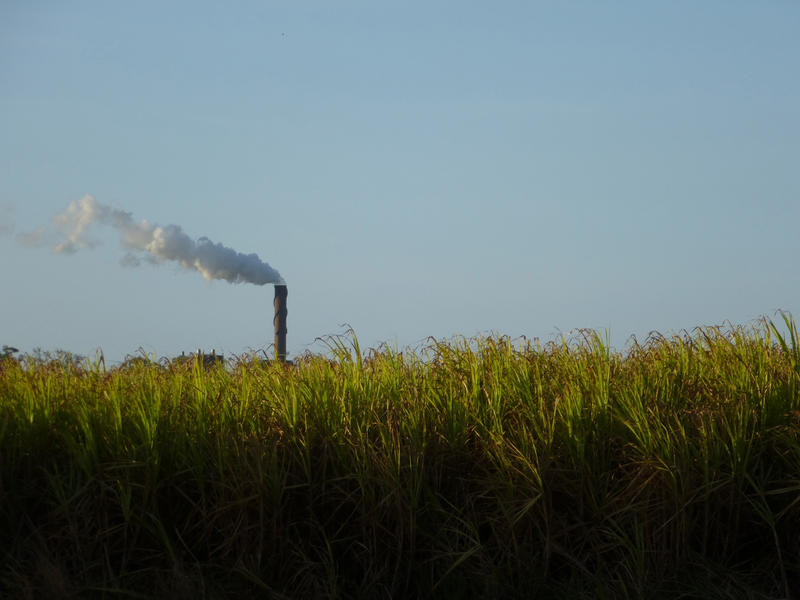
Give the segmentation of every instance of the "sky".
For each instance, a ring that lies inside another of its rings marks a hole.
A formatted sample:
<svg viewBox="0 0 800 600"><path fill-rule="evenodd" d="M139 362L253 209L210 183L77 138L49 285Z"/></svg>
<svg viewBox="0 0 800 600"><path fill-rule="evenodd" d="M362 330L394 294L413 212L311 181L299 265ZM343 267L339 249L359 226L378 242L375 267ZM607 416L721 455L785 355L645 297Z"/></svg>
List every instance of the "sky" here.
<svg viewBox="0 0 800 600"><path fill-rule="evenodd" d="M317 338L354 329L361 346L417 347L427 339L494 334L551 340L580 327L606 332L617 349L656 330L666 335L725 322L746 325L781 308L800 316L800 107L800 4L796 0L439 2L327 1L141 2L3 0L0 10L0 340L25 352L62 349L119 362L129 355L170 356L199 349L235 354L271 346L273 286L210 280L175 262L129 266L118 230L98 223L91 230L92 245L69 255L19 243L85 195L148 224L180 226L191 239L206 238L270 264L288 284L288 347L289 357L324 350Z"/></svg>

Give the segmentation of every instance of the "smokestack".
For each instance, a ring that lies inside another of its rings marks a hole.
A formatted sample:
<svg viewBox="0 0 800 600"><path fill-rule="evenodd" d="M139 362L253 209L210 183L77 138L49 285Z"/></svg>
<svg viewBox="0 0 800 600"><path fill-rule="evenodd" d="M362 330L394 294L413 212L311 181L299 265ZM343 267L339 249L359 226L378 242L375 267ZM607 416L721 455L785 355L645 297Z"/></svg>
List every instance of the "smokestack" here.
<svg viewBox="0 0 800 600"><path fill-rule="evenodd" d="M274 337L275 359L281 362L285 362L286 358L286 339L287 327L286 323L287 319L287 297L288 293L287 286L283 284L276 284L274 287L275 291L274 302Z"/></svg>

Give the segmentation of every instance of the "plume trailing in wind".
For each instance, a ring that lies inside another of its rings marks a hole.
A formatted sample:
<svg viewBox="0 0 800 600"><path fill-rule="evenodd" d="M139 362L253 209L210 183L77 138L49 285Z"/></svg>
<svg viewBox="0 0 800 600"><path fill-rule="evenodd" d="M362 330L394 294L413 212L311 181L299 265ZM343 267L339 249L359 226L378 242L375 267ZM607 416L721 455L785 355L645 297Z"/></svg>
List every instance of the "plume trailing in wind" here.
<svg viewBox="0 0 800 600"><path fill-rule="evenodd" d="M158 226L145 220L135 221L130 213L100 203L93 197L88 195L70 203L65 210L53 218L53 232L41 229L18 236L18 240L25 245L40 245L47 240L53 240L52 251L61 254L72 254L83 248L90 248L98 245L88 236L91 225L98 224L112 227L119 233L121 243L127 251L121 262L124 266L137 266L143 260L155 264L171 261L176 262L188 270L198 271L208 281L220 279L233 283L250 283L258 285L285 283L279 273L255 254L244 254L204 237L195 240L190 237L177 225Z"/></svg>
<svg viewBox="0 0 800 600"><path fill-rule="evenodd" d="M13 214L13 207L9 205L0 205L0 235L5 235L10 234L14 231Z"/></svg>

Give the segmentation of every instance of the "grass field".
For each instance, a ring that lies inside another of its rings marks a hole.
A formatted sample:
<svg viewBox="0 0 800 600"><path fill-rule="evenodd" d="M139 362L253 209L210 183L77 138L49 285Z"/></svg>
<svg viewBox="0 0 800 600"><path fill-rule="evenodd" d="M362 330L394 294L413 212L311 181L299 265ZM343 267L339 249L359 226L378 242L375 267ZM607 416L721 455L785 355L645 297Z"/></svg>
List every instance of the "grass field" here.
<svg viewBox="0 0 800 600"><path fill-rule="evenodd" d="M784 314L779 327L767 318L752 327L702 328L669 338L654 335L618 354L594 331L545 345L500 337L433 342L415 351L361 351L355 337L330 338L331 356L302 356L293 366L245 361L205 371L199 364L134 363L122 368L7 359L0 363L0 598L228 598L787 598L800 593L800 341L792 316Z"/></svg>

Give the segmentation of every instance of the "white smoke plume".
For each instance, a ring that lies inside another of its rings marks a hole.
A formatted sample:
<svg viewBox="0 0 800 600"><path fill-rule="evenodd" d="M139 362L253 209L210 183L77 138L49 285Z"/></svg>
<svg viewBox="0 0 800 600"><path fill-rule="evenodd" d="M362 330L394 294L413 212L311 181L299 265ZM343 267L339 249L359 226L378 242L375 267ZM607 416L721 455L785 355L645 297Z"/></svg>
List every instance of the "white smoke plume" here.
<svg viewBox="0 0 800 600"><path fill-rule="evenodd" d="M144 220L136 222L130 213L101 204L93 197L88 195L70 203L67 208L53 219L55 239L52 249L55 253L74 253L83 248L91 248L98 244L88 237L89 228L95 223L113 227L120 235L121 243L128 252L121 261L124 266L137 266L143 259L155 265L172 260L189 270L198 271L206 280L221 279L231 283L282 284L283 280L279 273L268 264L260 260L257 254L243 254L206 238L192 239L177 225L158 226ZM45 228L17 236L20 243L27 245L41 245L43 241L53 237Z"/></svg>

